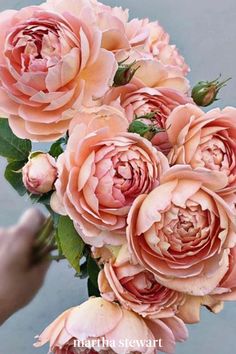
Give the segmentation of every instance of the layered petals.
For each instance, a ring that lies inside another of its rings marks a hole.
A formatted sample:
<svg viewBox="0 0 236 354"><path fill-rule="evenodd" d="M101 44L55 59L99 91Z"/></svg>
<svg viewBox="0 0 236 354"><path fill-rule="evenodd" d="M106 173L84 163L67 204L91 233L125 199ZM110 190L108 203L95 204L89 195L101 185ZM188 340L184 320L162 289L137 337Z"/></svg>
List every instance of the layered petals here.
<svg viewBox="0 0 236 354"><path fill-rule="evenodd" d="M153 318L146 321L133 312L125 309L114 303L108 302L101 298L90 298L88 301L77 307L70 309L60 316L38 337L38 342L34 345L39 348L50 341L50 351L57 354L72 354L80 352L90 353L99 353L105 350L110 352L119 354L136 352L139 353L152 354L157 353L157 349L170 353L174 353L176 341L181 341L186 340L188 335L187 330L182 321L174 318L165 321L161 321ZM90 351L81 345L86 341L90 341L91 345Z"/></svg>
<svg viewBox="0 0 236 354"><path fill-rule="evenodd" d="M115 110L104 107L95 114L84 113L77 118L80 124L73 127L65 153L58 158L58 166L59 176L56 186L57 193L67 213L74 222L77 229L86 242L94 246L100 247L107 243L117 245L122 244L125 240L125 233L127 214L135 198L140 194L148 192L158 185L160 176L168 167L167 160L164 155L156 151L148 141L135 134L126 133L122 132L122 127L126 130L125 124L119 125L123 117ZM103 125L106 120L108 127L94 131L94 127L98 128ZM93 132L89 133L90 127Z"/></svg>
<svg viewBox="0 0 236 354"><path fill-rule="evenodd" d="M199 167L203 167L213 171L218 171L227 176L228 180L227 186L221 191L225 195L235 192L236 188L236 108L228 107L222 110L214 109L206 113L194 105L188 104L176 108L170 115L167 120L167 124L169 128L167 132L170 141L173 147L169 154L169 160L170 164L189 164L194 168Z"/></svg>
<svg viewBox="0 0 236 354"><path fill-rule="evenodd" d="M74 114L74 110L80 109L82 105L92 105L94 100L100 98L108 89L112 83L117 67L114 55L101 47L102 35L99 29L94 26L88 26L81 18L67 12L62 14L56 11L51 11L42 7L28 7L16 12L12 11L0 17L0 25L2 37L0 43L0 109L9 119L10 126L16 135L23 138L28 138L34 141L48 141L55 140L65 133Z"/></svg>
<svg viewBox="0 0 236 354"><path fill-rule="evenodd" d="M191 170L190 167L178 165L169 169L161 179L161 184L149 194L139 196L134 203L129 213L127 233L130 251L135 254L139 263L155 275L156 280L161 284L177 291L196 296L203 296L208 295L216 288L227 272L229 267L229 257L230 249L234 247L236 242L236 229L234 213L225 201L214 192L224 187L227 182L227 178L219 172L209 172L205 169ZM211 188L211 181L216 182Z"/></svg>

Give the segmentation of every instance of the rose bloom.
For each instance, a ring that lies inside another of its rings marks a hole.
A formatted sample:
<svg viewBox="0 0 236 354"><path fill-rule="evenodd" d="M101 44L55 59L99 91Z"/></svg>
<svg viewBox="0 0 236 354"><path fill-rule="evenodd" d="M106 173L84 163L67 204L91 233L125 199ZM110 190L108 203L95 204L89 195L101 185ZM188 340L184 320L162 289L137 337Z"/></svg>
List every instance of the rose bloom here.
<svg viewBox="0 0 236 354"><path fill-rule="evenodd" d="M227 272L229 265L229 252L236 242L236 231L235 216L232 210L224 200L215 193L226 185L227 179L224 174L217 172L210 172L206 169L199 169L193 170L188 166L177 165L171 168L162 176L160 185L149 194L139 196L135 201L129 213L127 234L130 250L137 258L138 262L155 275L156 280L162 285L174 290L197 296L209 295L218 285Z"/></svg>
<svg viewBox="0 0 236 354"><path fill-rule="evenodd" d="M79 3L72 0L62 1L64 0L49 0L42 6L50 10L62 13L68 11L72 14L81 18L88 24L91 26L96 26L102 31L102 47L110 51L116 52L121 50L125 50L146 44L149 34L149 29L143 25L145 20L134 19L129 22L129 13L128 9L123 9L120 7L111 7L94 0L80 0Z"/></svg>
<svg viewBox="0 0 236 354"><path fill-rule="evenodd" d="M5 11L0 14L1 39L0 44L0 108L9 119L10 126L16 135L23 138L28 138L35 141L49 141L57 139L65 133L74 114L73 110L81 108L81 104L87 105L91 104L92 100L103 96L112 83L117 66L113 54L101 48L102 34L97 27L86 25L81 18L74 16L67 11L60 14L56 12L51 12L40 7L29 7L18 11Z"/></svg>
<svg viewBox="0 0 236 354"><path fill-rule="evenodd" d="M223 310L224 306L224 301L236 301L236 246L230 250L229 261L229 268L226 274L214 291L210 295L204 296L188 296L185 303L179 307L178 315L184 322L189 324L196 323L200 321L200 314L202 305L206 306L212 312L217 314Z"/></svg>
<svg viewBox="0 0 236 354"><path fill-rule="evenodd" d="M57 177L57 172L56 163L54 158L48 154L44 153L39 153L35 156L32 156L22 170L23 182L26 188L30 193L37 194L41 194L50 192L53 189L54 183Z"/></svg>
<svg viewBox="0 0 236 354"><path fill-rule="evenodd" d="M38 337L38 341L34 347L41 347L50 341L50 350L56 354L74 354L83 352L87 353L108 351L110 353L116 353L121 354L125 352L128 354L133 352L151 354L157 353L158 343L156 343L156 347L148 345L141 346L138 342L147 343L161 338L162 350L168 353L174 353L176 341L182 341L186 340L188 335L187 330L182 321L175 318L171 321L166 318L166 322L158 320L145 320L133 312L125 309L114 303L108 302L101 298L91 298L81 305L70 309L65 312L60 316ZM73 346L74 340L79 341L89 341L93 344L90 352L85 348L76 348ZM102 340L106 343L114 343L113 347L102 347ZM118 344L125 341L128 343L125 348ZM100 347L95 344L100 343Z"/></svg>
<svg viewBox="0 0 236 354"><path fill-rule="evenodd" d="M140 194L148 192L158 185L160 176L168 167L167 158L156 150L149 141L135 134L121 132L121 127L117 125L118 132L113 131L116 125L115 121L109 120L113 125L113 129L105 128L88 133L88 125L80 124L73 128L65 153L59 157L58 164L59 177L55 185L58 197L64 206L66 212L74 222L76 227L86 243L100 247L105 243L112 244L121 244L125 239L126 218L129 210L135 198ZM103 122L105 118L103 114L101 118Z"/></svg>
<svg viewBox="0 0 236 354"><path fill-rule="evenodd" d="M136 67L137 69L134 76L135 82L143 87L156 88L164 87L174 89L186 95L189 94L190 87L189 82L178 67L175 67L171 65L166 65L159 61L155 59L149 54L142 50L133 48L135 49L125 51L121 51L116 54L116 58L118 62L124 61L125 59L125 64L130 64L136 62L133 66L134 70Z"/></svg>
<svg viewBox="0 0 236 354"><path fill-rule="evenodd" d="M219 171L226 175L228 179L227 188L224 189L224 193L227 194L236 190L236 109L231 107L226 108L221 111L218 109L214 109L206 113L194 105L188 104L184 106L177 107L167 119L167 124L169 128L167 132L170 141L173 147L169 155L169 160L170 164L190 164L193 168L200 167L204 167L213 171Z"/></svg>
<svg viewBox="0 0 236 354"><path fill-rule="evenodd" d="M109 91L104 98L104 102L108 103L113 101L119 99L121 106L125 109L127 117L131 122L134 118L141 117L141 121L148 125L151 125L164 131L158 132L151 140L158 150L167 155L171 148L167 133L168 127L166 123L168 117L173 110L177 106L192 102L192 99L178 91L170 88L162 88L155 89L147 87L143 87L134 82L120 88L114 88ZM153 113L152 119L146 119L144 117Z"/></svg>
<svg viewBox="0 0 236 354"><path fill-rule="evenodd" d="M146 48L152 54L154 58L158 60L164 64L173 66L179 68L182 72L184 76L190 71L188 66L185 62L184 58L179 53L175 45L170 45L169 40L170 42L170 37L159 24L158 22L148 22L147 27L150 32L149 38L147 43Z"/></svg>
<svg viewBox="0 0 236 354"><path fill-rule="evenodd" d="M138 313L144 317L149 316L155 316L155 318L167 318L173 316L177 311L179 306L183 304L185 300L185 296L182 294L167 288L159 284L155 279L154 275L139 265L132 263L127 249L127 245L123 245L117 256L117 257L104 264L104 267L99 274L98 281L100 291L103 298L109 301L119 301L120 304L126 308Z"/></svg>

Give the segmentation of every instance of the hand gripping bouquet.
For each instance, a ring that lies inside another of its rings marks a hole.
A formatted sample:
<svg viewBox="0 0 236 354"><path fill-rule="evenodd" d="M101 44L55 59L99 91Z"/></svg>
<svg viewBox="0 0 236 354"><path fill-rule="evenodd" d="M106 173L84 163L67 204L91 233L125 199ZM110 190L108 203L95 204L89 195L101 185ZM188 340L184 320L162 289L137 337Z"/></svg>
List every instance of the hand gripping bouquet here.
<svg viewBox="0 0 236 354"><path fill-rule="evenodd" d="M66 258L78 277L87 278L89 300L64 312L37 337L36 348L49 342L50 352L58 354L95 353L107 351L111 353L175 353L176 342L186 341L188 334L186 324L199 323L201 306L205 306L216 314L222 310L224 301L236 301L236 108L230 107L204 112L199 106L209 106L227 81L199 82L192 90L186 77L189 68L168 35L158 22L151 22L147 19L129 19L128 9L106 6L95 0L49 0L39 6L32 6L16 11L10 10L0 13L0 111L0 153L8 162L5 173L6 178L19 194L45 206L50 214L35 243L34 262L45 256L57 260ZM50 142L52 146L44 151L32 150L32 142Z"/></svg>

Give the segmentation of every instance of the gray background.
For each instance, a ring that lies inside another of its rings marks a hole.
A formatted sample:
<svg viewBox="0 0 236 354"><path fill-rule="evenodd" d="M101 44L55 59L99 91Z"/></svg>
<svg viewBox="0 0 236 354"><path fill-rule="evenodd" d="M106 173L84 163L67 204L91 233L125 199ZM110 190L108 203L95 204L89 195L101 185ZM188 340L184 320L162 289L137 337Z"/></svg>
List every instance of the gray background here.
<svg viewBox="0 0 236 354"><path fill-rule="evenodd" d="M153 20L157 19L171 35L172 42L177 44L192 69L189 78L193 84L200 79L214 79L221 72L225 78L230 76L234 78L222 92L218 105L236 105L236 0L230 0L147 0L143 1L137 0L103 0L106 4L129 7L131 16L144 17L149 17ZM65 309L78 304L86 298L85 284L73 278L73 272L67 265L65 261L58 264L53 264L48 274L46 282L36 298L29 306L18 313L5 324L0 330L0 354L39 354L47 353L47 348L37 350L32 348L33 337L37 334L60 313ZM224 311L216 317L205 310L202 311L202 321L200 325L190 326L190 338L187 343L178 345L177 354L227 354L232 354L235 350L236 310L236 303L226 304ZM8 225L16 221L20 214L30 204L26 200L19 198L3 179L4 161L0 159L0 225ZM0 11L9 8L19 8L25 5L40 3L35 0L10 0L6 1L0 0Z"/></svg>

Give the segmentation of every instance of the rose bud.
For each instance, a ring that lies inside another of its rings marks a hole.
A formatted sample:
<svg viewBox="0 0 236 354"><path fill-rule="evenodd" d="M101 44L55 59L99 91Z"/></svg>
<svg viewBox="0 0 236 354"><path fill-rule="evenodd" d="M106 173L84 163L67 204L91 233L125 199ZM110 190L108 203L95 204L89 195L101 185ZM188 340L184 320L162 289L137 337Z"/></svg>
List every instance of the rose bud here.
<svg viewBox="0 0 236 354"><path fill-rule="evenodd" d="M215 101L217 100L217 96L221 88L225 87L227 82L232 78L228 78L228 79L221 82L219 80L220 77L210 82L208 81L201 81L199 82L193 87L192 92L192 97L194 101L198 106L202 106L205 107L210 105Z"/></svg>
<svg viewBox="0 0 236 354"><path fill-rule="evenodd" d="M25 186L28 191L34 194L42 194L47 193L53 189L53 186L57 176L57 170L55 161L53 157L46 153L35 153L31 154L27 163L23 168L22 172L23 176L23 182Z"/></svg>
<svg viewBox="0 0 236 354"><path fill-rule="evenodd" d="M136 119L129 125L128 132L132 133L136 133L145 138L149 140L152 140L153 138L157 133L165 131L164 129L156 127L154 124L146 124L140 120Z"/></svg>
<svg viewBox="0 0 236 354"><path fill-rule="evenodd" d="M114 80L113 86L115 87L124 86L128 84L132 79L139 67L135 66L137 64L136 61L133 62L129 64L124 64L124 62L128 59L125 59L125 60L119 63L118 64L118 68L115 75Z"/></svg>

